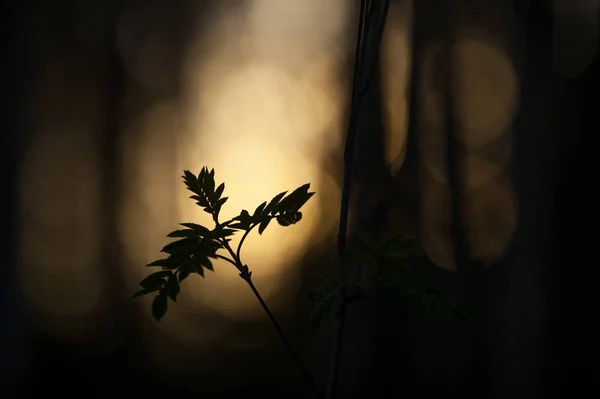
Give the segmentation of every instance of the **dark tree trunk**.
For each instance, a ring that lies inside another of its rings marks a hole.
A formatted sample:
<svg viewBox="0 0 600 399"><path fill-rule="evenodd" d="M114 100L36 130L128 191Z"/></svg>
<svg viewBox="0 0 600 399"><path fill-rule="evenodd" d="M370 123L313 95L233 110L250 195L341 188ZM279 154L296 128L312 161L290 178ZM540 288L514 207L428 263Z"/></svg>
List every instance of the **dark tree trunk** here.
<svg viewBox="0 0 600 399"><path fill-rule="evenodd" d="M549 379L546 370L551 349L550 308L550 291L552 283L552 266L554 251L553 223L556 212L554 201L553 181L556 175L556 141L553 118L555 114L556 81L552 72L552 25L551 2L543 0L514 2L517 19L517 72L520 79L520 105L515 124L516 131L515 168L514 179L519 207L519 226L503 279L506 285L495 292L497 299L494 321L490 327L492 332L503 331L495 336L497 350L493 353L495 366L493 370L494 397L530 398L548 396Z"/></svg>
<svg viewBox="0 0 600 399"><path fill-rule="evenodd" d="M17 171L20 137L22 133L22 121L24 98L27 76L27 64L22 45L22 4L18 1L7 1L2 3L0 14L0 50L4 61L0 63L0 73L3 88L0 99L0 121L3 182L0 211L2 211L2 256L0 286L0 367L2 374L0 381L4 396L8 398L15 397L21 386L30 352L30 342L27 332L27 325L17 277L16 258L18 247L17 192Z"/></svg>

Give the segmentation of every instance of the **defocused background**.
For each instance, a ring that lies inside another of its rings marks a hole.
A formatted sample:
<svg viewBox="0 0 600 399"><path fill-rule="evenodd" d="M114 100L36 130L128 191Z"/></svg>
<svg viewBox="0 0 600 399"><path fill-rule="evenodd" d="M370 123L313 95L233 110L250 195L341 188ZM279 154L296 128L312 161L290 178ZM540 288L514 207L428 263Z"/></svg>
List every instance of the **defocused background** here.
<svg viewBox="0 0 600 399"><path fill-rule="evenodd" d="M267 397L309 397L310 392L254 297L229 264L216 262L215 273L185 281L180 299L158 325L150 316L150 298L130 299L177 222L211 222L190 199L180 178L182 170L215 167L217 180L226 182L225 218L309 181L317 194L307 205L302 222L289 229L272 226L261 236L251 235L244 249L256 283L319 385L324 384L330 351L330 328L310 329L308 292L316 280L315 269L331 261L338 221L343 146L348 117L359 0L142 0L9 0L2 3L2 103L4 248L0 359L3 397L138 395L144 397L215 397L246 394ZM590 322L596 261L594 234L597 218L595 148L589 137L600 132L595 104L598 99L599 0L392 0L375 74L360 116L351 235L372 242L403 232L419 236L425 256L415 262L418 278L447 295L466 302L477 315L476 323L464 325L441 313L424 313L417 300L385 297L350 308L339 397L426 397L434 395L505 398L545 398L560 388L589 384L595 359L587 359L596 341ZM378 11L385 2L373 0Z"/></svg>

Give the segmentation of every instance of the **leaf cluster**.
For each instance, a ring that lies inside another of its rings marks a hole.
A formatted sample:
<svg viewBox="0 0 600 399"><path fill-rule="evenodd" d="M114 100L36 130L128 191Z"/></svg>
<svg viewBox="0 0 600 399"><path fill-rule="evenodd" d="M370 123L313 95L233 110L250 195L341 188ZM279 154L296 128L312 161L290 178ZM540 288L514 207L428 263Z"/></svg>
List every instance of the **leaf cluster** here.
<svg viewBox="0 0 600 399"><path fill-rule="evenodd" d="M212 216L215 226L211 229L197 223L181 223L182 229L175 230L166 236L177 239L164 246L161 251L168 256L146 265L150 267L158 267L162 269L149 275L140 282L141 289L133 297L137 297L156 292L152 305L152 315L158 321L166 314L168 306L168 298L175 302L180 292L180 284L193 273L204 277L204 269L214 271L212 260L220 258L230 263L240 271L240 276L249 281L251 274L247 266L240 260L240 252L244 240L254 227L258 226L259 235L263 233L273 219L277 220L278 224L285 227L299 222L302 217L301 208L315 193L309 192L310 184L301 186L287 195L287 191L280 193L268 202L266 201L259 205L251 215L247 210L242 210L239 215L223 223L219 223L219 213L229 197L224 197L225 183L216 185L214 169L203 167L197 176L186 169L182 177L187 189L193 194L190 198L196 201L197 205ZM230 236L242 231L243 235L235 252L230 245ZM221 255L219 251L225 251L226 255Z"/></svg>
<svg viewBox="0 0 600 399"><path fill-rule="evenodd" d="M239 216L236 216L228 226L231 228L248 231L257 226L259 234L263 233L273 219L276 219L279 225L286 227L299 222L302 218L301 208L314 194L314 192L309 192L310 184L305 184L286 196L287 191L279 193L268 202L266 201L260 204L251 215L247 210L242 210Z"/></svg>
<svg viewBox="0 0 600 399"><path fill-rule="evenodd" d="M432 312L438 309L443 309L459 320L469 322L473 319L464 305L444 298L438 291L412 281L410 277L409 249L416 239L404 235L400 235L391 238L375 248L369 248L362 243L361 249L350 249L343 254L341 273L338 273L332 261L328 273L317 270L320 281L310 296L314 304L314 309L310 320L311 326L316 327L325 319L330 320L333 312L335 298L340 289L344 286L351 291L345 299L345 305L388 291L392 291L403 296L421 296L423 305L425 309Z"/></svg>

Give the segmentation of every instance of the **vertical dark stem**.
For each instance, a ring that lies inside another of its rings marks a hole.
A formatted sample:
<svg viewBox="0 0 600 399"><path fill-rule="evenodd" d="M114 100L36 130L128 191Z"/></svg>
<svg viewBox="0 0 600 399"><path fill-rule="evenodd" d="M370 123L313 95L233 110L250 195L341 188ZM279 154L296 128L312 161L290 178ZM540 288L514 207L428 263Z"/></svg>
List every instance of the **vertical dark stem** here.
<svg viewBox="0 0 600 399"><path fill-rule="evenodd" d="M359 94L363 63L363 56L366 26L366 19L370 1L361 0L356 47L355 54L353 83L350 116L345 145L342 193L339 226L337 240L337 248L338 256L337 271L338 275L342 275L343 266L342 261L346 245L351 187L354 152L358 122L358 106L361 98ZM334 331L333 349L329 376L325 393L325 398L330 399L334 397L339 369L339 365L346 311L345 301L346 293L346 287L342 284L337 300L337 315Z"/></svg>
<svg viewBox="0 0 600 399"><path fill-rule="evenodd" d="M0 74L3 80L3 91L0 97L1 157L3 164L2 220L6 238L2 240L3 267L0 285L0 309L2 316L0 323L0 367L3 371L0 380L4 397L22 397L23 374L28 362L29 343L27 337L26 322L22 306L17 270L17 253L19 232L18 207L18 176L15 172L19 166L19 157L22 150L19 136L23 134L23 121L21 117L25 108L25 96L29 72L29 57L33 50L27 46L31 32L26 37L21 34L28 31L24 26L27 6L17 1L4 1L0 14L0 48L5 59L0 66Z"/></svg>

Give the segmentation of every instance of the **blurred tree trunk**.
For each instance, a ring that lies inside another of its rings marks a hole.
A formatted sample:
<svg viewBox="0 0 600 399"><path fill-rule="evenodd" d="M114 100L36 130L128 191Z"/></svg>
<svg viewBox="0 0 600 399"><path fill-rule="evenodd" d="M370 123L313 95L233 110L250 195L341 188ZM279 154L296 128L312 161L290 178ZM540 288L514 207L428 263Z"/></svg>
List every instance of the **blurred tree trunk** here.
<svg viewBox="0 0 600 399"><path fill-rule="evenodd" d="M446 0L436 0L429 3L429 10L435 12L430 28L434 37L438 39L441 47L436 58L434 84L442 95L444 111L445 166L450 196L450 231L454 262L460 278L464 279L466 304L474 315L475 319L471 327L467 330L466 339L468 343L465 348L466 368L464 378L467 388L466 393L473 397L488 395L486 357L487 353L484 343L486 332L486 320L488 312L484 270L481 265L471 259L471 250L466 237L466 219L464 213L468 193L467 188L465 164L467 150L464 143L460 138L457 97L458 83L458 66L455 48L459 27L459 16L464 11L462 2L450 2ZM421 14L428 11L420 9Z"/></svg>
<svg viewBox="0 0 600 399"><path fill-rule="evenodd" d="M117 37L117 19L122 9L123 0L111 0L99 3L101 7L102 23L98 25L101 30L101 51L98 51L96 63L99 67L98 81L104 89L102 96L102 118L103 125L100 131L99 142L102 169L101 176L101 183L103 223L101 230L103 259L101 265L105 274L104 288L109 299L107 316L110 324L114 323L122 328L128 329L133 321L134 313L127 286L124 280L124 266L122 262L123 258L119 248L119 237L118 224L119 220L118 209L121 198L121 169L118 143L123 127L123 103L125 96L126 74L119 56Z"/></svg>
<svg viewBox="0 0 600 399"><path fill-rule="evenodd" d="M2 316L0 320L0 368L3 372L0 383L3 388L3 396L7 398L15 397L22 383L30 349L16 270L16 258L18 230L17 209L17 169L21 128L21 119L27 75L27 70L22 45L22 3L17 1L6 1L2 3L0 14L0 50L4 60L0 65L0 75L3 81L3 90L0 99L0 121L3 181L3 192L1 203L3 232L2 249L3 258L1 267L2 275L0 282L0 309Z"/></svg>
<svg viewBox="0 0 600 399"><path fill-rule="evenodd" d="M600 222L598 207L600 201L597 135L600 130L600 119L598 114L600 99L600 37L598 37L596 58L583 74L574 79L565 79L562 85L565 89L557 100L562 116L555 126L556 134L560 142L560 170L555 185L555 194L557 198L555 237L556 268L559 284L556 290L558 300L552 302L552 328L561 340L554 339L553 362L555 369L552 376L557 385L591 389L597 374L594 359L589 358L598 351L597 302L598 281L596 277L598 265L598 239L595 233ZM571 24L577 24L581 21L573 20ZM596 20L600 26L600 14Z"/></svg>
<svg viewBox="0 0 600 399"><path fill-rule="evenodd" d="M552 72L552 16L551 1L542 0L514 1L517 24L517 72L520 79L520 103L515 125L517 135L514 178L519 206L519 226L505 272L494 277L506 283L496 291L495 317L490 327L495 340L493 377L494 397L529 398L547 396L549 383L546 372L550 350L550 292L552 283L553 239L551 233L556 211L554 202L553 181L556 175L556 168L553 161L556 157L555 116L557 112L555 99L557 94L556 80Z"/></svg>

